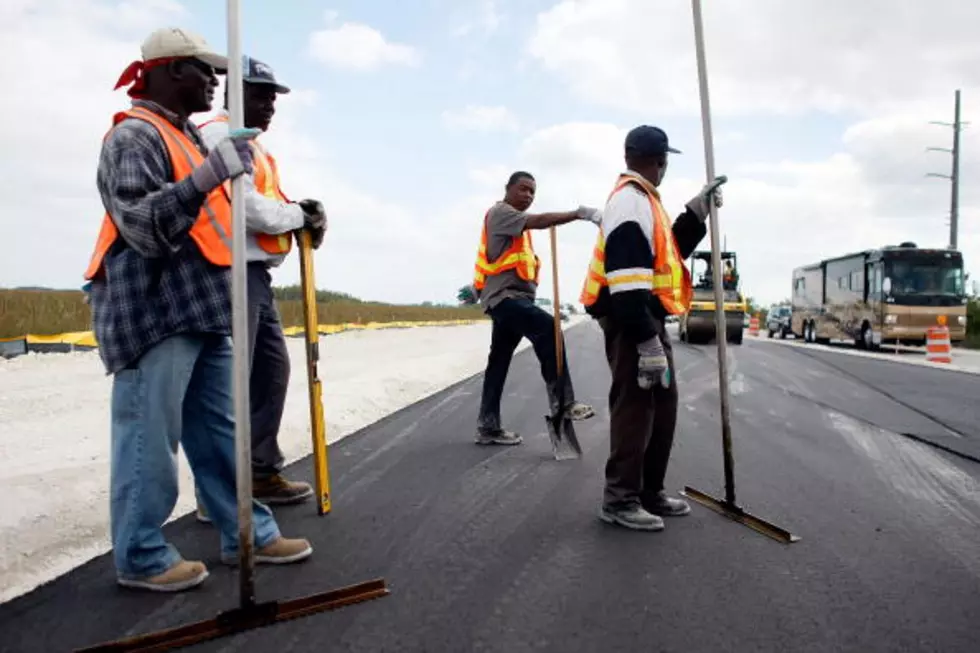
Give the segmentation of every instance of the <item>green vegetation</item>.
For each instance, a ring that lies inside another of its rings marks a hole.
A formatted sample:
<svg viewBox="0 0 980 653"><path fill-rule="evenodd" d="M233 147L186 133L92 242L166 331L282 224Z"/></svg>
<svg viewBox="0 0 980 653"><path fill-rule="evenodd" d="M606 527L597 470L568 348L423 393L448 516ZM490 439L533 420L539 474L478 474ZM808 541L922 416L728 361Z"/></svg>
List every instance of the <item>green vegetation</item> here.
<svg viewBox="0 0 980 653"><path fill-rule="evenodd" d="M47 335L91 330L89 306L85 303L82 291L35 289L0 289L0 338L14 338L28 334ZM327 291L317 291L318 323L325 324L412 321L430 321L484 319L484 315L478 306L437 305L432 303L409 305L365 301L346 294ZM274 289L285 327L303 325L302 292L298 285Z"/></svg>
<svg viewBox="0 0 980 653"><path fill-rule="evenodd" d="M967 306L967 336L963 343L964 346L975 349L980 349L980 296L975 295L971 297Z"/></svg>

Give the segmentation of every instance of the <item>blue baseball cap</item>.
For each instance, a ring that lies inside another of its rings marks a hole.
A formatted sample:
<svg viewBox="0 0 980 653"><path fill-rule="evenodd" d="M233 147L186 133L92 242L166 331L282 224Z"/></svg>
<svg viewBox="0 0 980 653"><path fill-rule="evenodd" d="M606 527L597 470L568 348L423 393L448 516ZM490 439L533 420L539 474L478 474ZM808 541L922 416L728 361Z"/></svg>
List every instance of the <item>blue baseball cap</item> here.
<svg viewBox="0 0 980 653"><path fill-rule="evenodd" d="M274 72L270 66L256 59L243 55L242 60L243 82L251 84L266 85L274 86L277 93L282 94L286 94L290 92L290 88L278 82L275 77Z"/></svg>
<svg viewBox="0 0 980 653"><path fill-rule="evenodd" d="M660 128L647 125L642 125L634 128L628 132L625 141L625 149L628 153L632 153L642 156L655 156L667 153L682 153L669 145L667 134Z"/></svg>

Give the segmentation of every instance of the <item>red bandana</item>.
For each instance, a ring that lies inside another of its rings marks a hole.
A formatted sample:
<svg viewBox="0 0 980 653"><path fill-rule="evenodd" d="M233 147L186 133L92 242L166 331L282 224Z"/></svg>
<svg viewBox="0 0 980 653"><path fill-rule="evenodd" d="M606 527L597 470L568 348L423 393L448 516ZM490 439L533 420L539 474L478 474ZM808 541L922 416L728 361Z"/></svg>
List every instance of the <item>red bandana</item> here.
<svg viewBox="0 0 980 653"><path fill-rule="evenodd" d="M145 71L153 67L166 64L179 58L177 57L166 57L144 61L134 61L124 70L116 84L114 90L118 89L123 86L132 85L127 92L131 97L138 98L142 96L145 89Z"/></svg>

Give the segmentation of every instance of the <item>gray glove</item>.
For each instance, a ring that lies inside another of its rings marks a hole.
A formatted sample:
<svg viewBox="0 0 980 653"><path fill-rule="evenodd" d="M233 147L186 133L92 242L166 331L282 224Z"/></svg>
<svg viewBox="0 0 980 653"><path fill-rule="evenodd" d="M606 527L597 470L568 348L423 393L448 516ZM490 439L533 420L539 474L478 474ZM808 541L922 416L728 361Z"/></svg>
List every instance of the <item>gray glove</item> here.
<svg viewBox="0 0 980 653"><path fill-rule="evenodd" d="M637 350L639 355L638 366L638 376L637 380L639 387L645 390L652 388L654 383L659 381L664 388L669 387L671 381L668 361L659 337L654 337L638 345Z"/></svg>
<svg viewBox="0 0 980 653"><path fill-rule="evenodd" d="M579 206L575 213L578 219L589 221L598 226L601 226L602 214L601 210L584 206Z"/></svg>
<svg viewBox="0 0 980 653"><path fill-rule="evenodd" d="M311 231L313 249L317 249L322 244L327 226L327 219L324 206L318 200L310 199L305 199L298 202L305 214L305 222L304 226Z"/></svg>
<svg viewBox="0 0 980 653"><path fill-rule="evenodd" d="M717 177L711 182L705 185L698 194L687 203L686 207L690 210L703 222L709 217L710 213L709 201L713 198L714 204L716 208L720 208L723 204L721 185L727 182L727 177L723 175Z"/></svg>
<svg viewBox="0 0 980 653"><path fill-rule="evenodd" d="M219 142L209 153L201 165L194 169L190 175L195 188L202 193L208 193L227 180L236 178L242 174L251 174L253 170L253 156L249 142L262 131L258 129L242 129L231 132L228 137Z"/></svg>

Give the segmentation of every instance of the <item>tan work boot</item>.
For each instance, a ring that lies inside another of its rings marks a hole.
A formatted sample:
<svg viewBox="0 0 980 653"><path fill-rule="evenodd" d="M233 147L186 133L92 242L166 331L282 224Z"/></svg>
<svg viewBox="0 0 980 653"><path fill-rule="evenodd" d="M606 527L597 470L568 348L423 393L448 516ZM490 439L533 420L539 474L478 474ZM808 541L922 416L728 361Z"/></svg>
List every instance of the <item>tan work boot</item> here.
<svg viewBox="0 0 980 653"><path fill-rule="evenodd" d="M164 572L155 576L136 579L119 577L116 581L122 586L159 592L179 592L200 585L209 575L207 568L202 562L182 560Z"/></svg>
<svg viewBox="0 0 980 653"><path fill-rule="evenodd" d="M260 502L272 505L280 505L300 503L312 497L314 493L311 485L307 483L290 481L277 474L267 478L253 478L253 497Z"/></svg>
<svg viewBox="0 0 980 653"><path fill-rule="evenodd" d="M278 539L262 548L255 551L255 562L263 564L287 564L301 561L311 556L313 550L309 541L301 538L287 538L280 536ZM222 557L222 562L227 565L234 566L238 564L239 558Z"/></svg>

